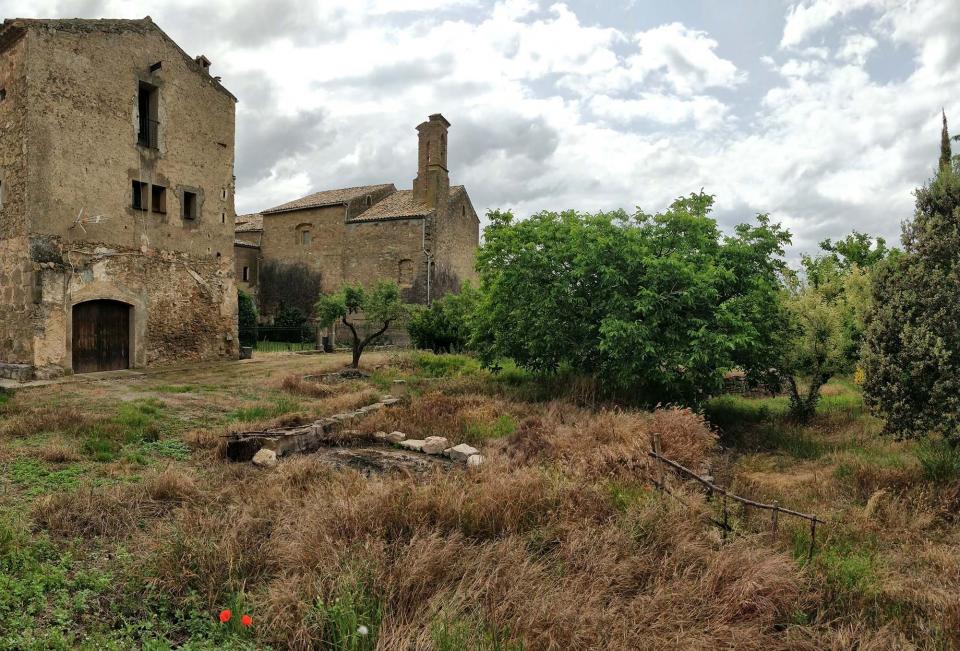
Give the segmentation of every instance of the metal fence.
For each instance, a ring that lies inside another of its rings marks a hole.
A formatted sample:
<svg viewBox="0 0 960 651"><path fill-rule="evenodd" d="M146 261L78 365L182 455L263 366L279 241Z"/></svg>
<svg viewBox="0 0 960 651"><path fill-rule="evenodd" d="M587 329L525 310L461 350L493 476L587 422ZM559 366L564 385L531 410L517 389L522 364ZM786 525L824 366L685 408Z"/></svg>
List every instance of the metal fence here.
<svg viewBox="0 0 960 651"><path fill-rule="evenodd" d="M318 350L319 333L317 326L307 324L300 327L259 326L255 329L239 329L239 339L241 346L250 347L259 352L281 352L311 350Z"/></svg>

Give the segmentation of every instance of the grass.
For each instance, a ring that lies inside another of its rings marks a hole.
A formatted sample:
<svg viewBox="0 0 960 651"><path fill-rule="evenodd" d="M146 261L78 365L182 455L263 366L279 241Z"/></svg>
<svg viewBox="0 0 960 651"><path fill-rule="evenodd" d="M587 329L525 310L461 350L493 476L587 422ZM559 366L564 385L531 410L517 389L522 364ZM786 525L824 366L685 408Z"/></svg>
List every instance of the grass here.
<svg viewBox="0 0 960 651"><path fill-rule="evenodd" d="M505 362L496 374L469 357L373 352L362 361L372 377L315 387L302 377L339 370L346 356L274 356L250 365L226 365L162 376L147 384L127 379L31 389L0 404L0 648L211 649L407 648L508 650L550 648L675 648L951 648L959 646L960 614L945 606L960 601L955 461L948 446L889 441L865 412L857 388L842 380L829 383L816 420L805 427L787 422L785 399L724 396L705 405L706 419L681 408L648 412L595 407L596 386L576 377L544 382ZM317 418L367 404L393 388L395 379L407 382L404 401L350 424L362 434L399 429L411 436L441 435L482 448L486 465L468 472L459 467L421 476L377 475L332 468L318 455L291 455L270 471L224 461L218 451L219 435L235 427L265 427ZM659 432L664 453L748 497L819 515L828 523L819 527L813 563L806 563L810 529L781 515L779 534L771 536L768 514L733 512L734 533L724 543L706 518L716 511L699 490L668 476L677 500L651 488L648 451L651 433ZM235 614L227 626L216 618L225 607ZM236 625L243 612L254 616L250 629Z"/></svg>
<svg viewBox="0 0 960 651"><path fill-rule="evenodd" d="M253 422L271 419L287 414L299 411L302 405L297 401L284 397L275 398L271 403L270 403L237 409L229 415L230 420L248 422Z"/></svg>
<svg viewBox="0 0 960 651"><path fill-rule="evenodd" d="M960 447L956 447L941 439L922 440L916 447L916 455L926 479L932 482L940 484L955 481L960 475Z"/></svg>
<svg viewBox="0 0 960 651"><path fill-rule="evenodd" d="M77 487L86 470L82 464L73 464L60 468L51 469L48 465L34 459L26 458L21 458L10 464L6 469L6 473L10 480L24 490L29 497L55 491L71 490Z"/></svg>

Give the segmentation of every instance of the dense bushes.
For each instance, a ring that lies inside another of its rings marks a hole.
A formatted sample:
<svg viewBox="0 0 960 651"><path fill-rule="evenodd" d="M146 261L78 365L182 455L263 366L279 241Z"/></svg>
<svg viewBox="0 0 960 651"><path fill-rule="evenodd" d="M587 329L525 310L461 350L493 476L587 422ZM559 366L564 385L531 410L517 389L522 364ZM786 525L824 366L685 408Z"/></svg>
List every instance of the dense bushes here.
<svg viewBox="0 0 960 651"><path fill-rule="evenodd" d="M313 305L320 293L322 286L322 275L302 263L292 264L270 262L263 265L258 276L259 281L258 298L261 313L270 316L276 316L284 307L297 309L304 315L312 313Z"/></svg>
<svg viewBox="0 0 960 651"><path fill-rule="evenodd" d="M784 266L780 258L790 235L761 215L755 225L739 225L732 236L723 236L710 213L714 198L701 193L678 199L664 214L650 215L639 212L632 217L622 212L592 214L544 212L517 222L510 213L492 212L478 262L482 283L473 344L488 364L503 356L534 372L553 374L565 370L597 377L607 392L637 403L680 402L695 403L722 386L723 370L739 365L754 376L772 367L783 326L779 294Z"/></svg>
<svg viewBox="0 0 960 651"><path fill-rule="evenodd" d="M242 346L254 346L257 339L257 313L255 305L251 297L243 291L238 291L238 315L239 341Z"/></svg>
<svg viewBox="0 0 960 651"><path fill-rule="evenodd" d="M408 326L408 331L415 346L419 348L432 350L436 353L449 353L462 352L467 349L471 334L470 324L473 312L479 300L479 292L466 283L458 294L448 294L432 303L429 307L419 308L413 314Z"/></svg>

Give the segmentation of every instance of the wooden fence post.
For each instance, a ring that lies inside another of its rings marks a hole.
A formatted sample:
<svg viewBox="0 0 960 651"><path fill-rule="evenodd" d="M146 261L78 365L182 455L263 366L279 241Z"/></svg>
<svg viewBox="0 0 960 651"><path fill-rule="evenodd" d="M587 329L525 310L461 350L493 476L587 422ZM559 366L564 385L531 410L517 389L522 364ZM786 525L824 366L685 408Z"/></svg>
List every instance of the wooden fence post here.
<svg viewBox="0 0 960 651"><path fill-rule="evenodd" d="M728 520L728 503L727 496L726 494L723 495L722 512L723 516L722 527L722 539L725 541L727 537L728 527L729 529Z"/></svg>
<svg viewBox="0 0 960 651"><path fill-rule="evenodd" d="M816 519L811 519L811 538L809 550L808 555L808 563L812 562L814 551L815 546L816 526L817 522Z"/></svg>
<svg viewBox="0 0 960 651"><path fill-rule="evenodd" d="M656 454L659 478L659 483L662 490L666 490L663 464L661 456L661 449L659 435L656 431L653 435L654 439L654 452Z"/></svg>
<svg viewBox="0 0 960 651"><path fill-rule="evenodd" d="M772 511L772 534L776 537L778 527L779 505L779 501L774 501L774 507Z"/></svg>

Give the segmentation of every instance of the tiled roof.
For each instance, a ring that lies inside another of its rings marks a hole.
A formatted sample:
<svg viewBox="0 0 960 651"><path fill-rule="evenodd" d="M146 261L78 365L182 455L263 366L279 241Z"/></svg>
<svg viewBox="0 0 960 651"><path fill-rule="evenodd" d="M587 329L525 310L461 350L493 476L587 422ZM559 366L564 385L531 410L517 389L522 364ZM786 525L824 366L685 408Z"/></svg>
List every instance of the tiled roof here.
<svg viewBox="0 0 960 651"><path fill-rule="evenodd" d="M390 195L374 205L352 220L347 223L423 217L428 215L433 211L427 204L415 202L412 190L401 190ZM458 193L465 191L464 186L451 186L448 197L451 201Z"/></svg>
<svg viewBox="0 0 960 651"><path fill-rule="evenodd" d="M234 244L236 246L247 248L260 248L260 246L256 244L238 239L235 239Z"/></svg>
<svg viewBox="0 0 960 651"><path fill-rule="evenodd" d="M330 190L315 193L287 203L262 211L263 215L304 209L343 204L367 194L393 187L393 184L379 184L377 185L363 186Z"/></svg>
<svg viewBox="0 0 960 651"><path fill-rule="evenodd" d="M430 214L432 210L427 204L415 202L412 190L402 190L393 193L375 204L355 218L351 219L348 223L415 217L422 217Z"/></svg>
<svg viewBox="0 0 960 651"><path fill-rule="evenodd" d="M259 213L253 213L255 214L238 215L235 219L235 232L255 232L263 230L263 216Z"/></svg>

